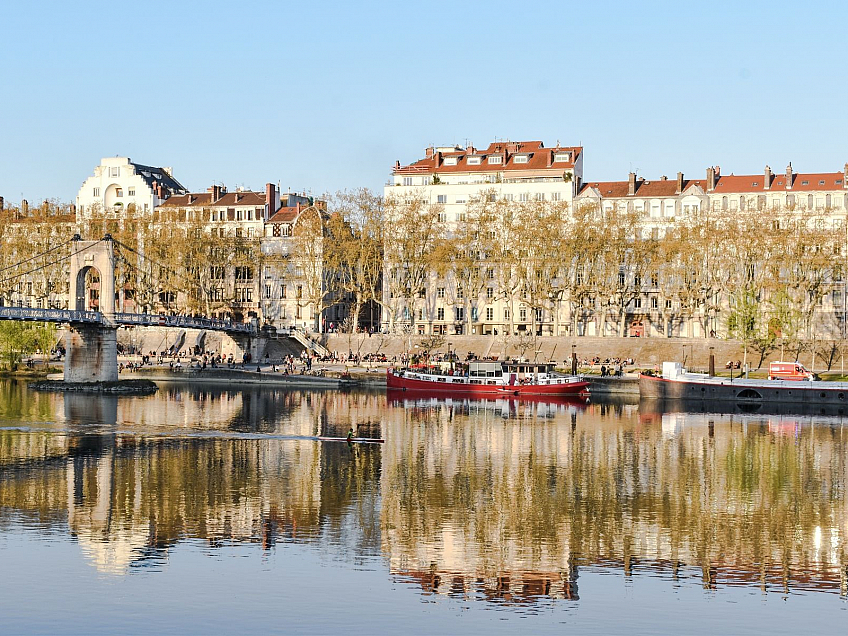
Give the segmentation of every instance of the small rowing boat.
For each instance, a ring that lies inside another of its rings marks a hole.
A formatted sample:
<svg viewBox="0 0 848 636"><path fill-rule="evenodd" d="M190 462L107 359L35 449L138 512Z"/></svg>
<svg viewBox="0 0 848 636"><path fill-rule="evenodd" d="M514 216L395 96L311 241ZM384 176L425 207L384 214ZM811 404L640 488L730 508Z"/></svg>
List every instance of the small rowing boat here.
<svg viewBox="0 0 848 636"><path fill-rule="evenodd" d="M343 442L367 444L381 444L385 442L385 440L381 438L360 438L356 437L348 439L347 437L334 437L318 436L316 440L327 442Z"/></svg>

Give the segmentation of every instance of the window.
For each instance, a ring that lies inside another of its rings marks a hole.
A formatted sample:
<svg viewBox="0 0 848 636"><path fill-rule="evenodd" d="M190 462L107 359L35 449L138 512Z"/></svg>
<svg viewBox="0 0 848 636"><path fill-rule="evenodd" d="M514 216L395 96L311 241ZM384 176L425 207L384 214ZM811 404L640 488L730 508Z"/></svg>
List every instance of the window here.
<svg viewBox="0 0 848 636"><path fill-rule="evenodd" d="M93 196L95 197L99 197L100 195L100 188L96 187L94 188L93 189Z"/></svg>
<svg viewBox="0 0 848 636"><path fill-rule="evenodd" d="M486 278L490 280L494 278L494 268L489 267L491 268L487 268L486 273Z"/></svg>
<svg viewBox="0 0 848 636"><path fill-rule="evenodd" d="M527 317L526 312L526 308L522 307L519 311L519 320L522 322L526 322Z"/></svg>
<svg viewBox="0 0 848 636"><path fill-rule="evenodd" d="M444 320L444 309L443 307L439 307L438 309L437 307L437 320L441 320L440 321Z"/></svg>
<svg viewBox="0 0 848 636"><path fill-rule="evenodd" d="M284 300L287 296L287 285L283 284L280 288L280 298Z"/></svg>
<svg viewBox="0 0 848 636"><path fill-rule="evenodd" d="M559 153L559 152L554 154L554 162L568 162L570 157L569 153Z"/></svg>
<svg viewBox="0 0 848 636"><path fill-rule="evenodd" d="M492 287L487 287L486 292L486 298L489 299L493 299L494 297L494 291Z"/></svg>
<svg viewBox="0 0 848 636"><path fill-rule="evenodd" d="M118 167L110 167L110 177L119 177L120 175L120 168Z"/></svg>
<svg viewBox="0 0 848 636"><path fill-rule="evenodd" d="M437 203L440 204L446 204L447 202L447 196L445 195L438 195L437 198Z"/></svg>
<svg viewBox="0 0 848 636"><path fill-rule="evenodd" d="M442 223L446 222L447 217L445 213L439 213L438 216L438 221Z"/></svg>
<svg viewBox="0 0 848 636"><path fill-rule="evenodd" d="M555 192L551 193L551 200L555 202L557 202L561 200L561 193L559 192Z"/></svg>
<svg viewBox="0 0 848 636"><path fill-rule="evenodd" d="M128 188L128 196L133 197L135 196L135 188Z"/></svg>
<svg viewBox="0 0 848 636"><path fill-rule="evenodd" d="M504 195L504 200L509 201L511 201L510 202L514 200L514 195L510 193Z"/></svg>
<svg viewBox="0 0 848 636"><path fill-rule="evenodd" d="M413 178L411 177L403 177L403 185L406 186L412 186L413 182Z"/></svg>
<svg viewBox="0 0 848 636"><path fill-rule="evenodd" d="M491 164L502 164L502 157L500 156L494 156L494 155L488 157L488 163Z"/></svg>
<svg viewBox="0 0 848 636"><path fill-rule="evenodd" d="M651 309L658 309L658 297L656 296L651 296L650 301L650 305Z"/></svg>
<svg viewBox="0 0 848 636"><path fill-rule="evenodd" d="M543 310L539 309L535 309L534 312L535 321L538 323L538 322L542 322L544 321Z"/></svg>
<svg viewBox="0 0 848 636"><path fill-rule="evenodd" d="M509 320L510 316L510 309L508 308L504 308L504 320Z"/></svg>
<svg viewBox="0 0 848 636"><path fill-rule="evenodd" d="M296 295L297 299L302 299L303 295L303 287L302 285L298 285L296 289Z"/></svg>
<svg viewBox="0 0 848 636"><path fill-rule="evenodd" d="M513 163L518 164L524 164L528 163L529 159L529 155L524 154L526 155L516 155L514 156Z"/></svg>
<svg viewBox="0 0 848 636"><path fill-rule="evenodd" d="M123 192L122 188L116 188L116 197L123 197Z"/></svg>
<svg viewBox="0 0 848 636"><path fill-rule="evenodd" d="M638 297L633 300L633 304L634 308L639 309L640 309L642 305L642 299Z"/></svg>
<svg viewBox="0 0 848 636"><path fill-rule="evenodd" d="M494 312L492 307L487 307L486 310L486 321L491 321L493 320Z"/></svg>
<svg viewBox="0 0 848 636"><path fill-rule="evenodd" d="M444 298L445 296L445 288L443 287L439 287L441 288L437 288L437 298Z"/></svg>
<svg viewBox="0 0 848 636"><path fill-rule="evenodd" d="M445 157L444 161L445 165L457 165L458 159L461 157L453 156L448 156L450 157Z"/></svg>
<svg viewBox="0 0 848 636"><path fill-rule="evenodd" d="M460 321L464 320L465 312L464 308L460 307L456 307L455 310L455 319L456 321Z"/></svg>
<svg viewBox="0 0 848 636"><path fill-rule="evenodd" d="M468 157L467 161L468 165L480 165L481 163L481 157L477 156L472 156L474 157Z"/></svg>
<svg viewBox="0 0 848 636"><path fill-rule="evenodd" d="M670 299L666 299L665 304L665 308L667 309L671 309L672 307L672 302Z"/></svg>
<svg viewBox="0 0 848 636"><path fill-rule="evenodd" d="M253 280L253 272L251 267L245 266L237 266L235 269L235 280Z"/></svg>
<svg viewBox="0 0 848 636"><path fill-rule="evenodd" d="M464 291L462 288L458 288L457 291L457 299L464 299Z"/></svg>
<svg viewBox="0 0 848 636"><path fill-rule="evenodd" d="M545 199L545 194L543 193L535 193L534 198L537 201L544 201Z"/></svg>
<svg viewBox="0 0 848 636"><path fill-rule="evenodd" d="M519 195L519 201L521 202L525 202L529 201L529 193L522 193L520 194Z"/></svg>
<svg viewBox="0 0 848 636"><path fill-rule="evenodd" d="M265 288L265 297L266 299L270 299L271 297L271 287L270 285L266 285Z"/></svg>

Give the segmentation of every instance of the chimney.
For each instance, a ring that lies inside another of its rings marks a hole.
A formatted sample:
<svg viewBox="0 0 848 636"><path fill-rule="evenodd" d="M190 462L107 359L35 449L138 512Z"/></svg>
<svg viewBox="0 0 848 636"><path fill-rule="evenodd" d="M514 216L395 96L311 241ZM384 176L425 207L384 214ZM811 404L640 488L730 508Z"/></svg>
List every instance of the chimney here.
<svg viewBox="0 0 848 636"><path fill-rule="evenodd" d="M714 167L708 167L706 172L707 188L707 192L715 190L716 180L715 175L715 171Z"/></svg>
<svg viewBox="0 0 848 636"><path fill-rule="evenodd" d="M399 160L396 160L394 168L395 172L396 171L400 169L401 165Z"/></svg>
<svg viewBox="0 0 848 636"><path fill-rule="evenodd" d="M636 174L630 171L628 179L628 195L631 196L635 195L636 183Z"/></svg>
<svg viewBox="0 0 848 636"><path fill-rule="evenodd" d="M683 189L683 176L684 176L682 172L678 172L677 174L677 178L676 193L681 193Z"/></svg>
<svg viewBox="0 0 848 636"><path fill-rule="evenodd" d="M470 144L466 147L466 153L469 154L475 154L476 152L476 150L474 146Z"/></svg>
<svg viewBox="0 0 848 636"><path fill-rule="evenodd" d="M771 180L773 175L770 167L766 164L764 171L764 189L767 190L770 188Z"/></svg>
<svg viewBox="0 0 848 636"><path fill-rule="evenodd" d="M441 152L437 151L433 153L434 163L434 167L438 169L440 167L441 163Z"/></svg>
<svg viewBox="0 0 848 636"><path fill-rule="evenodd" d="M551 167L553 163L553 159L554 155L553 150L548 150L546 153L546 167Z"/></svg>
<svg viewBox="0 0 848 636"><path fill-rule="evenodd" d="M0 196L0 212L2 212L4 208L4 197Z"/></svg>
<svg viewBox="0 0 848 636"><path fill-rule="evenodd" d="M844 188L848 189L848 163L844 163L844 169L843 186Z"/></svg>
<svg viewBox="0 0 848 636"><path fill-rule="evenodd" d="M788 190L792 188L793 173L791 161L786 168L786 189Z"/></svg>
<svg viewBox="0 0 848 636"><path fill-rule="evenodd" d="M24 199L21 201L20 208L21 216L27 216L29 212L28 200Z"/></svg>
<svg viewBox="0 0 848 636"><path fill-rule="evenodd" d="M434 153L434 146L430 146L425 149L425 157L428 158L432 157Z"/></svg>
<svg viewBox="0 0 848 636"><path fill-rule="evenodd" d="M299 200L296 204L296 214L298 217L301 211L301 207L302 205L300 201Z"/></svg>
<svg viewBox="0 0 848 636"><path fill-rule="evenodd" d="M211 194L211 204L217 201L221 198L222 190L221 185L216 185L212 184L214 185L210 188Z"/></svg>
<svg viewBox="0 0 848 636"><path fill-rule="evenodd" d="M75 216L76 216L76 206L75 204L71 204L69 209L70 215ZM2 197L0 197L0 209L2 209Z"/></svg>
<svg viewBox="0 0 848 636"><path fill-rule="evenodd" d="M190 205L195 201L195 199L194 195L189 193L187 196L187 204Z"/></svg>
<svg viewBox="0 0 848 636"><path fill-rule="evenodd" d="M266 220L275 214L278 208L278 199L275 185L272 183L266 183L265 205L266 207Z"/></svg>

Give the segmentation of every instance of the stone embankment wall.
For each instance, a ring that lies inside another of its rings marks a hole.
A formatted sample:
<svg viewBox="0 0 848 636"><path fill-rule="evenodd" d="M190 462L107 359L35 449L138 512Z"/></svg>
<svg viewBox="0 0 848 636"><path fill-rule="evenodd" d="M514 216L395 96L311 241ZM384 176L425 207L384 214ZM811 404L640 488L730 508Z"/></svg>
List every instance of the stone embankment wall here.
<svg viewBox="0 0 848 636"><path fill-rule="evenodd" d="M590 359L597 356L603 360L609 358L633 358L637 366L650 367L666 361L683 361L685 348L686 366L695 369L708 369L710 346L714 347L717 369L722 369L727 361L744 360L742 342L731 340L675 338L651 338L539 337L535 349L529 349L525 355L528 359L554 360L561 364L570 357L573 343L579 360ZM325 334L317 338L332 351L343 353L350 351L364 355L368 353L384 353L390 357L408 351L411 342L414 351L421 351L421 337L413 337L358 334L351 337L345 334ZM519 354L514 342L504 345L503 339L486 336L454 336L445 338L445 343L436 351L447 352L447 344L463 358L469 351L478 356L514 357ZM760 355L749 350L747 358L749 364L756 368ZM778 348L767 356L764 365L770 360L780 360L781 352ZM809 366L812 361L812 353L804 352L800 361ZM821 356L816 356L816 369L825 368ZM837 356L833 367L838 370L841 361ZM791 360L794 356L787 351L784 355Z"/></svg>

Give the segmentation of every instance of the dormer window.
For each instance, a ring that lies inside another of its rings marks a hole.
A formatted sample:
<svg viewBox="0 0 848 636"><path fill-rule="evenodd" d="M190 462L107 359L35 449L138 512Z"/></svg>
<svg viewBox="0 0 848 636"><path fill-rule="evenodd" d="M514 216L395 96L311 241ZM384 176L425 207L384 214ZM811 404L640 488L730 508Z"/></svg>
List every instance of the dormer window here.
<svg viewBox="0 0 848 636"><path fill-rule="evenodd" d="M825 180L820 180L819 183L819 185L825 185Z"/></svg>
<svg viewBox="0 0 848 636"><path fill-rule="evenodd" d="M805 180L801 182L801 185L809 185L809 181Z"/></svg>
<svg viewBox="0 0 848 636"><path fill-rule="evenodd" d="M467 164L470 165L480 165L482 161L482 157L478 156L469 156L467 159Z"/></svg>
<svg viewBox="0 0 848 636"><path fill-rule="evenodd" d="M458 159L458 157L454 156L450 157L445 157L444 164L447 165L457 165Z"/></svg>
<svg viewBox="0 0 848 636"><path fill-rule="evenodd" d="M570 159L570 154L566 152L561 153L559 152L554 154L554 162L568 162Z"/></svg>
<svg viewBox="0 0 848 636"><path fill-rule="evenodd" d="M488 163L491 164L502 164L502 157L500 156L494 156L494 155L488 157Z"/></svg>
<svg viewBox="0 0 848 636"><path fill-rule="evenodd" d="M529 159L529 155L525 154L520 154L522 155L515 155L513 161L513 163L520 164L524 164L528 163Z"/></svg>

